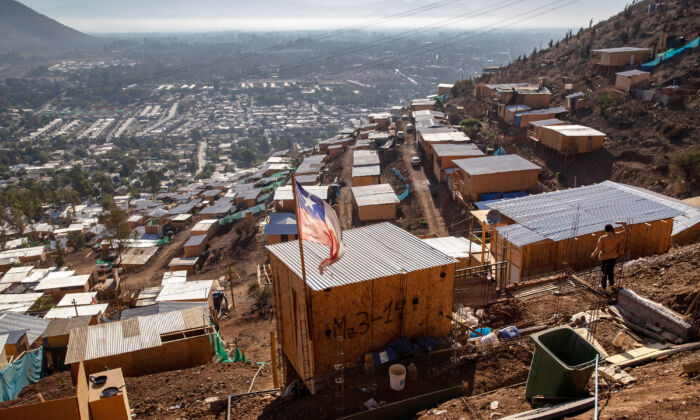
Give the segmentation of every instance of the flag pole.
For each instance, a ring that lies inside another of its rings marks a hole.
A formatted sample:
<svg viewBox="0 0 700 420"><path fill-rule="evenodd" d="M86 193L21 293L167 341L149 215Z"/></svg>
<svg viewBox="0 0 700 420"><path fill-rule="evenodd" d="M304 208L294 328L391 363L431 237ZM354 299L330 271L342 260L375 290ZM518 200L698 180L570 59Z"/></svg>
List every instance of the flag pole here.
<svg viewBox="0 0 700 420"><path fill-rule="evenodd" d="M297 195L296 186L296 182L295 175L291 175L292 183L294 203L295 212L297 228L297 233L299 245L301 262L303 284L306 285L306 275L304 254L303 243L301 236L301 232L300 221L298 211Z"/></svg>

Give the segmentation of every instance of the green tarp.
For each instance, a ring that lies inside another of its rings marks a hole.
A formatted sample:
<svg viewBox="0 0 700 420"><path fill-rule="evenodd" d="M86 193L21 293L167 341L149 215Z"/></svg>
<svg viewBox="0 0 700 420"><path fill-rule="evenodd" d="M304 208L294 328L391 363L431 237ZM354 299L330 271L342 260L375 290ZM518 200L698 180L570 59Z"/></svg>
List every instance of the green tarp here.
<svg viewBox="0 0 700 420"><path fill-rule="evenodd" d="M7 368L0 370L0 402L15 399L23 389L31 383L36 383L43 375L43 346L36 350L26 353L19 359L10 364Z"/></svg>

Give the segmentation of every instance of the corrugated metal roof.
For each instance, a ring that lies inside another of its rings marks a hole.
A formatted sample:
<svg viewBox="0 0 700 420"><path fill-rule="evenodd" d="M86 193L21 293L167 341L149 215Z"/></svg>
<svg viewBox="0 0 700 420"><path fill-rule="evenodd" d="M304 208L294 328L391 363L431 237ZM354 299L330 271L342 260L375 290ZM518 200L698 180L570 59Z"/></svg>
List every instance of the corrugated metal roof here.
<svg viewBox="0 0 700 420"><path fill-rule="evenodd" d="M3 349L8 341L9 337L9 333L0 333L0 351Z"/></svg>
<svg viewBox="0 0 700 420"><path fill-rule="evenodd" d="M48 276L44 279L40 281L38 285L34 289L38 291L43 290L47 290L63 288L70 287L79 287L83 286L88 283L90 277L89 273L84 275L79 275L66 277L56 278L52 278Z"/></svg>
<svg viewBox="0 0 700 420"><path fill-rule="evenodd" d="M95 299L96 301L97 292L85 292L81 293L69 293L64 295L57 305L59 307L74 306L74 300L76 305L90 305Z"/></svg>
<svg viewBox="0 0 700 420"><path fill-rule="evenodd" d="M185 247L192 246L198 246L205 242L207 238L207 235L194 235L189 238L184 245Z"/></svg>
<svg viewBox="0 0 700 420"><path fill-rule="evenodd" d="M455 160L454 164L471 176L480 175L531 170L541 170L542 168L535 164L517 155L511 154L505 154L507 155L491 156Z"/></svg>
<svg viewBox="0 0 700 420"><path fill-rule="evenodd" d="M213 224L218 223L218 220L212 219L205 219L207 220L202 220L195 224L193 228L190 230L195 231L207 231Z"/></svg>
<svg viewBox="0 0 700 420"><path fill-rule="evenodd" d="M284 186L280 186L276 191L274 196L274 200L285 201L294 199L293 194L292 185L286 185ZM303 186L304 190L311 194L316 196L323 200L327 200L328 194L328 186L318 186L311 185L307 186Z"/></svg>
<svg viewBox="0 0 700 420"><path fill-rule="evenodd" d="M437 144L431 145L436 155L440 157L461 156L483 156L484 154L477 146L471 143L448 143L444 144Z"/></svg>
<svg viewBox="0 0 700 420"><path fill-rule="evenodd" d="M379 165L369 165L365 166L354 166L352 169L352 177L371 176L379 176L381 172Z"/></svg>
<svg viewBox="0 0 700 420"><path fill-rule="evenodd" d="M449 256L455 258L465 258L469 257L470 252L473 254L481 253L481 248L480 244L472 242L465 238L461 237L447 236L449 237L427 238L422 240L432 247Z"/></svg>
<svg viewBox="0 0 700 420"><path fill-rule="evenodd" d="M51 321L26 315L10 313L0 313L0 332L15 331L13 330L24 329L28 330L27 334L29 342L32 343L41 336Z"/></svg>
<svg viewBox="0 0 700 420"><path fill-rule="evenodd" d="M41 298L44 294L43 292L39 293L6 294L0 294L0 311L6 312L23 313L27 312L36 301Z"/></svg>
<svg viewBox="0 0 700 420"><path fill-rule="evenodd" d="M529 124L533 126L544 126L561 124L565 124L567 122L554 118L552 119L548 119L535 121L531 121Z"/></svg>
<svg viewBox="0 0 700 420"><path fill-rule="evenodd" d="M635 70L630 70L616 73L616 75L624 76L625 77L629 77L641 75L650 75L650 72L647 72L639 70L633 69Z"/></svg>
<svg viewBox="0 0 700 420"><path fill-rule="evenodd" d="M88 326L92 317L88 316L83 316L80 317L52 319L42 336L45 338L70 334L72 329Z"/></svg>
<svg viewBox="0 0 700 420"><path fill-rule="evenodd" d="M376 151L370 150L355 150L353 153L353 166L379 165L380 163L379 157Z"/></svg>
<svg viewBox="0 0 700 420"><path fill-rule="evenodd" d="M65 363L69 364L84 360L89 360L131 352L143 349L157 347L162 344L160 335L193 328L204 327L209 325L208 308L201 306L196 306L188 309L132 318L126 321L118 321L73 329L70 334ZM133 319L138 326L134 325Z"/></svg>
<svg viewBox="0 0 700 420"><path fill-rule="evenodd" d="M40 247L23 248L8 250L0 252L0 259L5 258L11 258L15 257L19 258L24 257L30 257L39 256L44 253L44 246L38 246Z"/></svg>
<svg viewBox="0 0 700 420"><path fill-rule="evenodd" d="M342 259L325 270L323 276L318 272L317 267L323 259L328 258L329 251L327 246L304 240L304 251L308 286L315 291L413 271L451 264L458 261L432 247L408 232L388 222L385 222L349 230L343 232L343 241L346 247L346 253ZM298 276L301 277L301 269L298 240L267 246L267 249L277 257Z"/></svg>
<svg viewBox="0 0 700 420"><path fill-rule="evenodd" d="M559 133L565 136L606 136L606 134L592 128L580 125L553 125L549 126L541 127L546 130L551 130Z"/></svg>
<svg viewBox="0 0 700 420"><path fill-rule="evenodd" d="M598 49L590 50L593 52L607 53L626 52L632 52L649 51L651 50L647 48L631 47L615 47L617 48L612 48Z"/></svg>
<svg viewBox="0 0 700 420"><path fill-rule="evenodd" d="M29 274L32 270L34 266L24 266L20 267L13 267L8 270L5 274L0 281L0 283L21 283Z"/></svg>
<svg viewBox="0 0 700 420"><path fill-rule="evenodd" d="M167 301L199 300L208 298L213 284L213 280L200 280L196 281L189 281L182 283L168 283L163 286L155 301Z"/></svg>
<svg viewBox="0 0 700 420"><path fill-rule="evenodd" d="M364 206L398 203L399 200L392 188L390 184L377 184L365 186L352 187L352 191L356 204L361 207Z"/></svg>
<svg viewBox="0 0 700 420"><path fill-rule="evenodd" d="M94 316L104 314L110 304L105 303L103 304L96 304L77 306L55 307L49 310L44 317L46 319L67 318L71 318L79 316ZM77 308L77 314L75 313Z"/></svg>
<svg viewBox="0 0 700 420"><path fill-rule="evenodd" d="M624 221L630 224L634 224L676 217L682 214L680 211L638 194L627 191L627 186L608 181L599 184L506 200L490 204L491 208L499 210L503 214L517 223L521 227L505 226L497 229L500 235L509 235L508 240L519 246L547 239L559 241L573 236L575 219L579 217L575 236L579 236L602 231L605 225L617 221ZM523 229L531 231L526 233Z"/></svg>
<svg viewBox="0 0 700 420"><path fill-rule="evenodd" d="M154 304L124 310L121 314L121 320L125 320L141 316L146 316L155 314L182 310L194 307L208 307L208 302L159 302Z"/></svg>
<svg viewBox="0 0 700 420"><path fill-rule="evenodd" d="M297 234L297 227L295 213L279 212L274 212L269 214L270 221L265 225L264 234L267 235L284 235Z"/></svg>
<svg viewBox="0 0 700 420"><path fill-rule="evenodd" d="M470 142L471 140L467 135L460 131L449 130L451 131L439 132L429 132L421 131L421 139L425 142Z"/></svg>

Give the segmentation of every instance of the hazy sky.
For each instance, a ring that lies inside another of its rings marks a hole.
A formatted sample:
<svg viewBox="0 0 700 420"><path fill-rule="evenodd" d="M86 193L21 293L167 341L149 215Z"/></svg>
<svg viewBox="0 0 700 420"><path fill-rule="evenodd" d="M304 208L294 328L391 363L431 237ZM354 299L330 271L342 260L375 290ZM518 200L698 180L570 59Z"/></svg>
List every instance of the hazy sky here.
<svg viewBox="0 0 700 420"><path fill-rule="evenodd" d="M576 28L587 25L591 19L597 22L621 11L630 0L380 0L374 1L356 0L102 0L19 0L24 4L65 24L85 32L96 33L185 32L204 32L224 30L255 30L334 29L371 23L366 29L408 28L435 25L441 28L477 29L486 28ZM399 13L417 10L399 18L388 18Z"/></svg>

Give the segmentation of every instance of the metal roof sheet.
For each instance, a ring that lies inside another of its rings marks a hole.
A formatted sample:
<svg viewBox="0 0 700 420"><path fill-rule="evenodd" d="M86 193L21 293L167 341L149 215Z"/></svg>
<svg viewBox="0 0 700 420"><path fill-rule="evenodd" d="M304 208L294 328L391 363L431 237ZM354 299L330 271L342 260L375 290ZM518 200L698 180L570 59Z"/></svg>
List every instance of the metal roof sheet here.
<svg viewBox="0 0 700 420"><path fill-rule="evenodd" d="M71 318L81 316L95 316L105 313L109 305L107 302L102 304L93 304L77 306L55 307L49 310L44 317L46 319L67 318Z"/></svg>
<svg viewBox="0 0 700 420"><path fill-rule="evenodd" d="M126 353L162 345L161 335L193 328L204 327L209 325L208 308L201 305L187 309L131 318L124 321L118 321L73 329L70 334L65 363L69 364L84 360L89 360Z"/></svg>
<svg viewBox="0 0 700 420"><path fill-rule="evenodd" d="M342 259L326 269L322 276L316 268L322 260L328 257L329 251L327 246L304 240L304 251L306 267L307 283L312 290L319 290L404 273L451 264L457 261L432 247L408 232L388 222L343 231L343 241L346 247L346 253ZM268 250L277 257L298 276L301 277L301 269L298 240L267 246Z"/></svg>
<svg viewBox="0 0 700 420"><path fill-rule="evenodd" d="M650 51L650 49L648 48L630 47L614 47L616 48L595 49L590 51L595 52L606 53L627 52L633 52Z"/></svg>
<svg viewBox="0 0 700 420"><path fill-rule="evenodd" d="M635 69L616 73L614 74L622 76L627 77L631 77L641 75L650 75L650 72L648 72Z"/></svg>
<svg viewBox="0 0 700 420"><path fill-rule="evenodd" d="M57 305L59 307L71 306L76 305L89 305L96 301L97 292L84 292L80 293L69 293L64 295Z"/></svg>
<svg viewBox="0 0 700 420"><path fill-rule="evenodd" d="M399 203L399 199L394 192L390 184L376 184L366 186L352 187L353 196L357 205L361 207L366 206L388 204Z"/></svg>
<svg viewBox="0 0 700 420"><path fill-rule="evenodd" d="M207 238L207 235L194 235L189 238L184 245L185 247L192 246L198 246L205 242Z"/></svg>
<svg viewBox="0 0 700 420"><path fill-rule="evenodd" d="M174 301L197 300L208 299L213 285L213 280L199 280L197 281L190 281L178 283L166 283L162 288L156 299L157 302L166 301Z"/></svg>
<svg viewBox="0 0 700 420"><path fill-rule="evenodd" d="M544 126L561 124L565 124L565 122L561 120L554 118L550 119L548 119L535 121L531 121L529 124L533 126Z"/></svg>
<svg viewBox="0 0 700 420"><path fill-rule="evenodd" d="M0 283L21 283L29 274L32 270L34 266L24 266L20 267L13 267L8 270L5 274L0 281Z"/></svg>
<svg viewBox="0 0 700 420"><path fill-rule="evenodd" d="M379 165L380 161L379 157L376 151L370 150L355 150L353 153L353 166Z"/></svg>
<svg viewBox="0 0 700 420"><path fill-rule="evenodd" d="M205 308L209 306L207 302L158 302L153 304L129 309L122 311L121 316L121 320L125 320L139 316L146 316L155 314L182 310L194 307L201 307Z"/></svg>
<svg viewBox="0 0 700 420"><path fill-rule="evenodd" d="M449 237L427 238L422 240L432 247L449 256L455 258L465 258L469 257L470 253L475 254L481 253L481 247L478 243L472 242L465 238L461 237L447 236Z"/></svg>
<svg viewBox="0 0 700 420"><path fill-rule="evenodd" d="M599 184L506 200L490 204L491 208L499 210L503 214L517 223L520 227L505 226L497 229L500 235L509 235L509 241L516 240L520 246L546 239L557 241L573 237L602 231L605 225L617 221L624 221L630 224L634 224L676 217L682 214L680 211L638 194L628 191L623 184L606 181ZM574 233L574 224L578 217L578 222ZM533 232L529 234L521 229L527 229Z"/></svg>
<svg viewBox="0 0 700 420"><path fill-rule="evenodd" d="M296 217L294 213L282 212L274 212L269 215L270 222L265 225L264 234L267 235L293 235L297 234L297 230Z"/></svg>
<svg viewBox="0 0 700 420"><path fill-rule="evenodd" d="M30 344L32 343L41 336L49 324L48 320L26 315L11 313L7 312L5 313L0 313L0 332L14 331L20 329L24 329L28 330L27 334Z"/></svg>
<svg viewBox="0 0 700 420"><path fill-rule="evenodd" d="M453 161L454 164L471 176L480 175L522 171L529 170L541 170L542 168L526 159L514 154L508 154L504 155L479 157L475 158L461 159Z"/></svg>
<svg viewBox="0 0 700 420"><path fill-rule="evenodd" d="M80 317L51 319L49 324L42 336L44 338L64 335L68 335L72 329L82 327L88 326L91 320L92 316L82 316Z"/></svg>
<svg viewBox="0 0 700 420"><path fill-rule="evenodd" d="M369 165L365 166L354 166L352 169L352 177L371 176L379 176L381 172L379 165Z"/></svg>
<svg viewBox="0 0 700 420"><path fill-rule="evenodd" d="M471 139L467 135L460 131L449 130L451 131L437 132L427 132L421 131L421 137L422 141L427 142L471 142Z"/></svg>
<svg viewBox="0 0 700 420"><path fill-rule="evenodd" d="M547 130L551 130L559 133L565 136L606 136L606 134L592 128L580 125L570 124L572 125L560 125L544 126L543 129Z"/></svg>
<svg viewBox="0 0 700 420"><path fill-rule="evenodd" d="M90 277L89 273L84 275L69 276L67 277L52 278L48 277L40 281L38 285L35 288L36 291L43 290L48 290L52 289L80 287L88 283Z"/></svg>
<svg viewBox="0 0 700 420"><path fill-rule="evenodd" d="M212 219L205 219L207 220L202 220L195 224L193 228L190 230L195 231L207 231L213 224L218 223L218 220Z"/></svg>
<svg viewBox="0 0 700 420"><path fill-rule="evenodd" d="M0 259L6 258L10 258L17 257L15 258L41 256L44 252L44 246L39 246L37 247L25 248L21 248L10 250L0 252Z"/></svg>
<svg viewBox="0 0 700 420"><path fill-rule="evenodd" d="M176 257L171 260L168 267L173 266L186 266L195 265L200 257Z"/></svg>
<svg viewBox="0 0 700 420"><path fill-rule="evenodd" d="M472 156L483 156L484 154L477 146L471 143L447 143L445 144L434 144L431 146L436 155L440 157L449 157Z"/></svg>
<svg viewBox="0 0 700 420"><path fill-rule="evenodd" d="M293 192L291 184L278 187L276 191L273 199L281 201L294 200ZM303 186L303 187L307 192L318 197L323 200L327 200L328 196L328 186L326 185L317 186L313 185Z"/></svg>

